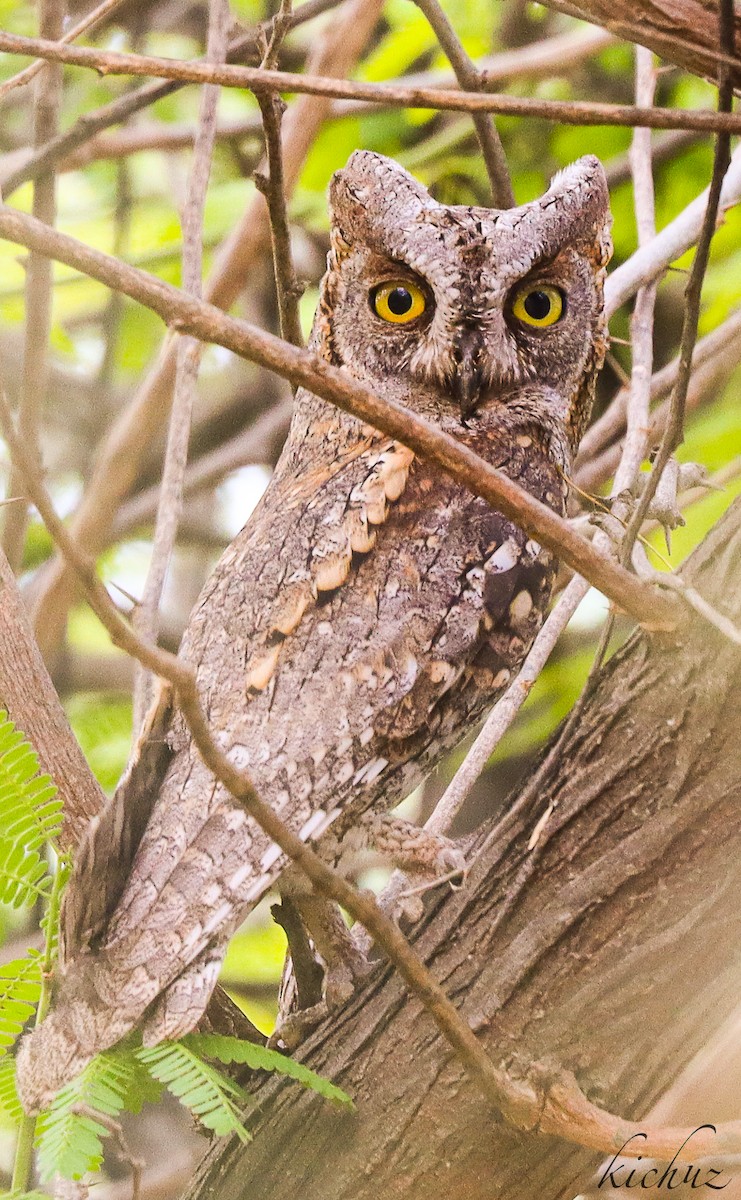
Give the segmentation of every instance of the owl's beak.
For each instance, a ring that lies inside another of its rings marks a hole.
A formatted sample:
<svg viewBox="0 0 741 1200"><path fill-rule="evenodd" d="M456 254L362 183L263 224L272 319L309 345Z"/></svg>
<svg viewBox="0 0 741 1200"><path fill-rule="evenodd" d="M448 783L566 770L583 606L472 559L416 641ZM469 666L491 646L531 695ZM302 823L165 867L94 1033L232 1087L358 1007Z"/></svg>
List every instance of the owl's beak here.
<svg viewBox="0 0 741 1200"><path fill-rule="evenodd" d="M464 336L459 345L459 357L456 370L452 382L453 395L459 406L461 417L464 421L473 414L480 402L484 385L484 378L480 363L481 359L481 349L478 338L469 334Z"/></svg>

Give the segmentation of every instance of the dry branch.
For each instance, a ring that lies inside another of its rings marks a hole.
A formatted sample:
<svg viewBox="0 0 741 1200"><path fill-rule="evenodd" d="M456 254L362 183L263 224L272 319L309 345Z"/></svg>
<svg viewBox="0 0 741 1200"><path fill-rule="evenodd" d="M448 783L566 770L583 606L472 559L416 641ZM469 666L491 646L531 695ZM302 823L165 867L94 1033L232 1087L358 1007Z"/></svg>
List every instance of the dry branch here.
<svg viewBox="0 0 741 1200"><path fill-rule="evenodd" d="M175 546L183 501L183 487L202 346L195 338L184 336L177 341L175 381L151 557L141 603L135 613L134 624L141 637L151 641L157 641L159 612L167 571ZM202 91L199 125L188 182L187 195L182 221L183 235L183 290L196 298L201 296L203 217L215 137L219 89L209 85ZM222 63L226 56L231 18L228 0L210 0L207 60ZM139 673L135 690L134 709L134 728L139 730L151 702L152 680L144 673Z"/></svg>
<svg viewBox="0 0 741 1200"><path fill-rule="evenodd" d="M415 0L434 32L439 43L453 67L459 85L462 90L481 91L485 85L485 80L466 52L446 14L438 0ZM472 118L479 142L489 178L494 207L509 208L514 206L515 200L510 174L500 136L491 114L474 113Z"/></svg>
<svg viewBox="0 0 741 1200"><path fill-rule="evenodd" d="M171 339L130 403L98 449L91 480L71 526L77 540L88 552L96 553L107 543L119 506L132 488L152 440L167 420L175 367L175 342ZM257 195L247 208L217 253L204 295L212 303L228 309L242 290L257 258L264 252L270 236L263 198ZM318 43L311 62L318 70L347 73L360 55L376 23L383 0L349 0L328 34ZM328 113L329 101L318 97L300 97L290 105L283 124L283 161L286 192L290 196L311 147ZM58 559L43 574L34 614L37 636L47 660L53 659L62 641L67 612L74 595L74 580ZM299 11L310 9L310 0Z"/></svg>
<svg viewBox="0 0 741 1200"><path fill-rule="evenodd" d="M434 462L518 524L586 578L624 610L651 627L674 626L679 618L678 610L594 548L554 512L440 428L393 401L376 397L368 388L311 351L301 350L248 323L231 318L214 306L187 296L176 288L40 224L32 218L6 208L0 210L0 235L78 268L157 312L172 328L223 346L283 376L296 386L302 386L403 443L420 456Z"/></svg>
<svg viewBox="0 0 741 1200"><path fill-rule="evenodd" d="M273 71L234 65L217 66L158 57L100 51L85 47L65 46L42 39L25 38L0 31L0 50L19 55L35 55L48 61L65 63L94 70L104 75L147 76L182 82L218 84L222 86L281 93L300 93L330 98L363 100L380 105L473 113L495 113L524 117L539 117L551 121L577 125L643 126L660 129L691 129L707 132L741 133L741 116L730 113L585 102L550 101L509 95L346 81L319 75Z"/></svg>
<svg viewBox="0 0 741 1200"><path fill-rule="evenodd" d="M0 179L6 199L18 187L55 161L60 171L76 169L100 158L116 157L151 147L167 149L193 144L196 129L191 125L137 127L114 133L105 133L110 126L121 122L181 85L175 83L144 85L132 93L85 115L73 126L38 152L10 152L0 163ZM494 83L517 78L541 77L573 67L615 40L603 30L580 29L480 60L478 65L489 89ZM217 136L229 139L259 133L262 125L256 116L226 123L221 126ZM405 85L455 87L455 76L439 71L408 75L404 79ZM361 101L338 101L333 103L328 115L336 119L379 107ZM292 17L293 25L310 18L311 2L302 4ZM231 47L230 61L244 50L244 39L238 39Z"/></svg>

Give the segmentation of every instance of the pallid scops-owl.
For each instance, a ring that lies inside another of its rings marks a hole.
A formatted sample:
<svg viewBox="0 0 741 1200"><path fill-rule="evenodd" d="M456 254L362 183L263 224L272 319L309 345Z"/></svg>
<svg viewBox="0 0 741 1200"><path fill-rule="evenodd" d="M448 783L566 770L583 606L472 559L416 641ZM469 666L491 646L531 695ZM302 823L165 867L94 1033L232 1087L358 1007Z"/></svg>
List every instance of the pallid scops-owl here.
<svg viewBox="0 0 741 1200"><path fill-rule="evenodd" d="M556 567L551 553L437 467L314 395L299 389L287 444L259 506L209 577L190 619L181 652L195 667L208 719L221 745L285 822L341 867L350 848L371 844L408 869L443 874L457 858L449 842L428 839L386 815L475 724L515 675L546 613ZM556 176L544 197L510 210L441 205L399 165L372 152L356 152L330 182L331 247L310 345L316 354L444 429L559 513L564 512L569 466L589 416L596 376L605 354L603 281L610 250L608 193L600 162L587 156ZM92 1057L138 1025L147 1041L178 1036L195 1025L207 1005L229 935L287 867L284 857L203 765L180 715L173 713L167 731L169 750L161 777L149 781L151 810L121 895L112 897L102 926L75 929L50 1017L22 1043L19 1060L23 1099L36 1108Z"/></svg>

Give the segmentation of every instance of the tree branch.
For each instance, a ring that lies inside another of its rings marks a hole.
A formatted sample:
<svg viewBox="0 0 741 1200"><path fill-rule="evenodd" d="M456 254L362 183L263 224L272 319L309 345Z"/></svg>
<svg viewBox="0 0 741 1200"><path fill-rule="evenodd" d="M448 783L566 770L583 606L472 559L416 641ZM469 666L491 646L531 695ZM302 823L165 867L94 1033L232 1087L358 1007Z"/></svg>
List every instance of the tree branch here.
<svg viewBox="0 0 741 1200"><path fill-rule="evenodd" d="M388 106L432 109L473 113L496 113L525 117L537 117L566 124L636 126L665 129L694 129L699 131L741 133L741 116L730 113L583 102L549 101L507 95L348 81L318 75L272 71L230 64L219 66L158 57L100 51L92 48L72 46L0 32L0 51L22 55L29 55L94 70L104 75L116 74L155 77L182 82L218 84L225 87L245 88L254 92L263 91L298 93L341 99L358 99Z"/></svg>
<svg viewBox="0 0 741 1200"><path fill-rule="evenodd" d="M654 628L676 625L678 612L630 574L597 551L563 519L446 432L397 403L376 397L367 387L312 352L301 350L247 323L229 317L214 306L184 295L180 290L49 228L26 215L0 208L0 236L23 244L78 268L157 312L174 329L222 345L302 386L398 440L429 461L433 461L530 533L637 619Z"/></svg>
<svg viewBox="0 0 741 1200"><path fill-rule="evenodd" d="M174 550L183 501L183 486L202 345L195 338L183 336L178 339L174 394L170 416L152 552L141 603L134 615L134 626L145 640L157 641L159 611L167 570ZM186 202L182 220L183 236L183 291L197 298L201 294L203 217L215 136L219 89L209 85L202 91L199 124L188 182ZM231 15L228 0L210 0L207 57L209 61L223 62L226 56ZM152 680L139 671L135 688L134 709L134 730L140 728L151 702Z"/></svg>
<svg viewBox="0 0 741 1200"><path fill-rule="evenodd" d="M434 32L436 37L452 66L461 89L476 92L484 89L484 79L466 52L446 14L438 0L415 0ZM513 207L516 203L510 174L500 136L492 115L474 112L472 119L481 148L491 187L494 206L504 209Z"/></svg>

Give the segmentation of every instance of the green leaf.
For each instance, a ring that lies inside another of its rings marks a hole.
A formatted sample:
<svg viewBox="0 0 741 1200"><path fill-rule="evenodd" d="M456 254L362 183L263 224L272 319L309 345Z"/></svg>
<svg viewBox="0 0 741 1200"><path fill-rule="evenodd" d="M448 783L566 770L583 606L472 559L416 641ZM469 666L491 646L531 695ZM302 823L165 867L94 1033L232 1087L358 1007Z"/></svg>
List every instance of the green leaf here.
<svg viewBox="0 0 741 1200"><path fill-rule="evenodd" d="M248 1098L243 1089L200 1058L198 1054L183 1042L166 1042L153 1047L142 1047L137 1052L138 1059L146 1065L152 1076L166 1087L205 1127L222 1136L234 1133L244 1142L250 1141L250 1135L242 1122L237 1104L243 1105Z"/></svg>
<svg viewBox="0 0 741 1200"><path fill-rule="evenodd" d="M345 1092L307 1067L276 1051L233 1037L211 1033L187 1035L180 1044L208 1058L214 1058L223 1063L243 1063L254 1069L279 1073L291 1078L336 1104L353 1107L353 1101Z"/></svg>
<svg viewBox="0 0 741 1200"><path fill-rule="evenodd" d="M7 1048L13 1044L34 1012L39 1000L41 991L41 974L40 959L37 954L32 953L26 958L14 960L0 967L0 1057L5 1055ZM0 1107L2 1107L2 1095L0 1091Z"/></svg>
<svg viewBox="0 0 741 1200"><path fill-rule="evenodd" d="M42 1181L50 1181L57 1173L64 1178L78 1180L88 1173L99 1170L103 1157L102 1139L109 1135L110 1129L104 1118L116 1118L125 1108L136 1112L144 1099L157 1098L159 1092L153 1092L131 1050L109 1051L96 1057L79 1076L64 1087L58 1094L49 1109L40 1116L37 1131L38 1168Z"/></svg>
<svg viewBox="0 0 741 1200"><path fill-rule="evenodd" d="M16 907L28 905L47 896L50 882L45 859L47 844L58 836L62 819L62 803L56 797L56 790L49 776L40 772L38 757L30 744L17 729L4 710L0 710L0 902Z"/></svg>
<svg viewBox="0 0 741 1200"><path fill-rule="evenodd" d="M10 1057L6 1056L0 1062L0 1130L7 1128L16 1129L20 1124L24 1115L17 1093L15 1077L15 1061Z"/></svg>

